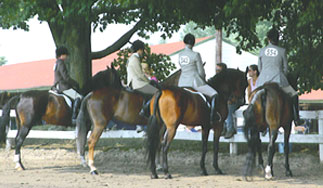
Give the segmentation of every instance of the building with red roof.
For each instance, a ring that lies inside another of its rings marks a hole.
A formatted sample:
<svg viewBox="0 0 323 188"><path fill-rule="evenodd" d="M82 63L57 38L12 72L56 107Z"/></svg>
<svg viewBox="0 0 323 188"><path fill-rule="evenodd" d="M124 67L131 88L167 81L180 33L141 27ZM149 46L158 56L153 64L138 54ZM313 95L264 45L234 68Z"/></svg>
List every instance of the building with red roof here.
<svg viewBox="0 0 323 188"><path fill-rule="evenodd" d="M37 61L15 64L0 66L0 73L1 77L0 84L0 91L15 90L25 90L33 88L48 88L53 85L54 79L54 74L53 67L56 60L54 59L49 59L47 60ZM194 49L200 52L203 60L207 59L207 64L205 68L208 75L214 75L215 67L215 54L214 56L215 48L214 37L198 38ZM256 64L257 57L255 55L245 52L241 55L233 53L236 50L234 46L224 42L223 48L223 57L226 61L226 63L230 62L232 66L227 66L233 68L233 65L242 69L251 64ZM185 47L182 41L151 46L151 52L159 54L165 54L171 56L172 61L176 63L177 54ZM102 70L106 69L106 66L110 66L111 62L118 57L116 52L105 57L92 62L92 73L93 75ZM317 90L300 96L301 102L311 101L323 103L323 90ZM214 50L209 48L213 45ZM209 49L206 53L204 49ZM237 57L233 59L234 55Z"/></svg>

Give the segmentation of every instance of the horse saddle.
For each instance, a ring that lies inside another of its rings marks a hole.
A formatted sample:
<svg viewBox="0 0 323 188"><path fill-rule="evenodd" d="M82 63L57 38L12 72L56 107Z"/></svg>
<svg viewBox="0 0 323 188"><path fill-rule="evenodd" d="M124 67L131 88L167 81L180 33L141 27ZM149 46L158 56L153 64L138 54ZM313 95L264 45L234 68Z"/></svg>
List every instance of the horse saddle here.
<svg viewBox="0 0 323 188"><path fill-rule="evenodd" d="M208 106L210 109L211 106L209 100L206 99L209 98L202 93L197 91L192 88L188 88L186 87L184 88L183 89L193 94L195 94L199 95Z"/></svg>
<svg viewBox="0 0 323 188"><path fill-rule="evenodd" d="M49 93L52 94L56 95L57 96L64 97L64 99L67 105L71 108L72 108L72 99L63 93L60 93L56 90L49 90Z"/></svg>

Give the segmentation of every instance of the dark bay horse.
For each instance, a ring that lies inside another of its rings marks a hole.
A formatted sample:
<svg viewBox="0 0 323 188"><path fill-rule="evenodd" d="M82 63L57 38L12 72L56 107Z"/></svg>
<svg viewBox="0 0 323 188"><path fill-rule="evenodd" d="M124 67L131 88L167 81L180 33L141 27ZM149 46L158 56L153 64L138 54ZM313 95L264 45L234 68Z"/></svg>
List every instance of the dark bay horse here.
<svg viewBox="0 0 323 188"><path fill-rule="evenodd" d="M258 88L254 92L253 90L251 101L247 109L243 112L244 120L244 132L248 142L248 152L245 171L244 174L246 180L251 176L255 161L256 153L258 151L259 159L259 164L263 169L263 162L261 154L261 141L259 133L269 128L268 160L268 164L265 169L265 178L270 180L273 176L273 159L275 151L275 144L278 134L278 130L281 126L284 130L284 147L286 176L293 176L289 166L289 139L291 131L291 123L293 119L292 108L292 103L290 97L284 92L281 89L276 83L270 83Z"/></svg>
<svg viewBox="0 0 323 188"><path fill-rule="evenodd" d="M222 172L218 166L218 159L219 139L223 128L223 124L228 114L227 103L228 99L232 95L240 99L245 100L245 90L247 86L247 80L246 73L233 69L228 69L224 71L208 80L209 85L218 91L219 95L219 104L216 104L216 112L220 113L222 119L210 126L209 107L199 94L195 94L182 88L174 87L168 87L155 94L152 100L150 108L152 116L150 117L147 132L148 136L147 141L148 163L150 163L151 177L154 178L158 178L156 171L155 159L159 146L161 138L160 129L166 125L166 133L163 139L162 147L163 163L163 169L165 174L165 178L171 178L168 168L167 154L171 143L175 136L176 130L180 123L192 126L202 126L202 141L203 145L202 150L202 155L200 165L203 175L207 175L207 172L205 168L205 158L207 150L207 143L210 129L214 129L214 153L213 166L217 174L222 174Z"/></svg>
<svg viewBox="0 0 323 188"><path fill-rule="evenodd" d="M63 96L55 94L46 90L36 90L32 91L27 91L20 94L10 99L3 108L3 113L0 124L0 140L4 143L6 136L5 130L8 125L10 117L10 112L11 108L14 108L16 112L16 117L17 127L18 131L15 139L16 143L14 162L16 163L16 169L21 170L25 169L21 161L21 153L20 151L23 143L31 128L35 125L47 124L63 126L73 126L71 121L72 111L66 102ZM96 90L104 86L108 86L110 81L112 82L114 81L111 75L111 70L107 69L96 74L92 79L92 88Z"/></svg>
<svg viewBox="0 0 323 188"><path fill-rule="evenodd" d="M94 148L102 133L110 120L115 120L133 125L147 125L147 119L139 115L141 109L144 101L144 96L140 93L123 88L118 74L112 65L111 71L113 70L116 83L115 85L111 85L107 87L90 92L82 101L80 111L78 115L76 123L77 125L77 148L83 166L87 166L85 158L85 147L88 133L91 128L91 124L94 124L88 142L88 165L89 165L91 174L99 174L94 164ZM162 86L171 85L177 85L180 71L177 71L161 83Z"/></svg>

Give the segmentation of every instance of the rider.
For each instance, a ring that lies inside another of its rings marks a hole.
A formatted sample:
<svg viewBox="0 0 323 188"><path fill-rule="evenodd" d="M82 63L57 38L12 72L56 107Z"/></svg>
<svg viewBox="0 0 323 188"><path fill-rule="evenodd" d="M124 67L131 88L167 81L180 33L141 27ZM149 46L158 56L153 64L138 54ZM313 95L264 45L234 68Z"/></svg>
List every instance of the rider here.
<svg viewBox="0 0 323 188"><path fill-rule="evenodd" d="M54 66L54 87L59 91L63 93L68 96L74 100L72 116L72 122L74 125L77 115L77 111L80 105L80 104L82 97L75 89L78 89L79 87L76 81L71 78L68 73L68 71L65 64L65 60L66 60L68 55L69 55L68 51L66 47L60 47L56 49L56 58L57 60Z"/></svg>
<svg viewBox="0 0 323 188"><path fill-rule="evenodd" d="M190 87L197 91L202 93L211 98L210 121L212 125L214 121L218 121L220 118L216 112L216 117L214 117L215 108L215 104L218 104L218 95L217 91L208 85L205 80L205 73L200 53L192 51L192 49L195 43L195 39L194 35L190 34L185 35L184 39L185 47L183 51L179 55L179 64L181 67L181 73L178 84L179 87Z"/></svg>
<svg viewBox="0 0 323 188"><path fill-rule="evenodd" d="M146 95L151 97L154 93L158 91L156 84L154 81L148 79L142 69L141 64L141 58L143 57L145 45L141 40L137 40L132 43L131 49L133 53L132 54L128 60L127 67L127 86ZM143 110L139 114L146 117L149 117L149 105L150 101L149 101L143 106Z"/></svg>
<svg viewBox="0 0 323 188"><path fill-rule="evenodd" d="M273 82L278 83L285 93L292 97L293 109L294 122L296 126L304 124L304 121L300 120L299 115L299 111L298 92L293 89L288 82L286 75L288 71L287 57L285 49L278 46L279 36L279 32L273 28L267 33L267 37L269 44L265 47L261 49L259 56L258 62L258 66L260 74L256 82L256 87L261 86L267 82Z"/></svg>

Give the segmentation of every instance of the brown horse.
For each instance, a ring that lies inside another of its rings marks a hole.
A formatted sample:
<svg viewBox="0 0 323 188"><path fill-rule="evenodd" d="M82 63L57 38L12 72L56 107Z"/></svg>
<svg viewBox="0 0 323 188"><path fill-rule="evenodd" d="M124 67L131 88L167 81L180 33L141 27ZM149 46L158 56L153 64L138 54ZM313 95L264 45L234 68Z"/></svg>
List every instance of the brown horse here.
<svg viewBox="0 0 323 188"><path fill-rule="evenodd" d="M94 148L102 133L110 120L115 120L133 125L147 125L147 118L138 115L142 107L144 100L144 96L140 93L123 88L118 82L120 82L119 76L116 70L112 66L111 70L114 72L115 80L119 80L114 87L113 85L91 92L83 99L76 123L77 125L77 149L80 156L82 165L87 167L85 156L85 147L87 139L87 135L91 128L91 122L93 125L92 131L88 141L89 150L88 157L89 160L88 165L89 165L91 174L99 174L94 164ZM177 71L160 84L163 85L177 85L179 75L181 71Z"/></svg>
<svg viewBox="0 0 323 188"><path fill-rule="evenodd" d="M160 137L160 130L165 124L166 128L166 134L164 137L162 145L163 161L163 169L165 174L165 178L172 178L168 171L168 166L167 153L171 143L175 136L176 130L180 123L192 126L202 125L202 140L203 144L200 165L203 175L207 175L207 172L205 168L205 158L207 150L207 142L210 129L214 129L214 153L213 166L217 174L222 174L222 172L218 166L218 157L219 139L223 128L223 124L228 114L227 104L228 98L232 95L244 101L245 94L245 90L247 86L247 81L246 74L238 70L228 69L208 80L209 85L218 91L219 95L219 104L216 104L216 112L220 113L222 119L210 126L210 109L207 103L199 94L195 94L182 88L174 87L163 88L162 91L157 93L153 98L150 106L152 115L149 120L148 128L147 132L148 136L147 140L148 160L153 178L158 178L156 171L155 159L156 153L158 150L161 138Z"/></svg>
<svg viewBox="0 0 323 188"><path fill-rule="evenodd" d="M72 113L71 109L67 104L63 96L55 94L52 92L46 91L37 90L33 91L28 91L21 93L21 94L10 99L3 108L3 114L1 119L0 130L0 140L4 143L6 135L5 131L8 124L10 118L9 116L11 108L15 108L16 114L16 119L18 131L15 141L16 141L15 155L14 160L16 163L16 169L21 170L25 169L21 161L21 154L20 150L25 139L31 129L34 125L49 124L63 126L73 126L71 120ZM110 70L108 69L97 74L93 77L93 81L92 88L97 89L104 86L104 85L108 86L110 81L112 82L114 78L110 77L112 75Z"/></svg>
<svg viewBox="0 0 323 188"><path fill-rule="evenodd" d="M244 169L244 176L246 180L251 176L255 161L256 152L258 152L259 158L259 164L261 168L264 168L261 152L261 142L259 132L265 131L269 128L268 160L268 164L265 169L265 178L270 180L273 176L273 159L275 151L275 144L278 134L278 130L281 126L284 130L284 144L285 162L286 176L293 176L289 166L289 140L291 129L291 123L293 119L291 101L290 97L282 91L278 85L274 83L270 83L258 88L254 92L253 90L251 101L247 109L243 112L244 120L244 133L248 143L248 152L245 171Z"/></svg>

